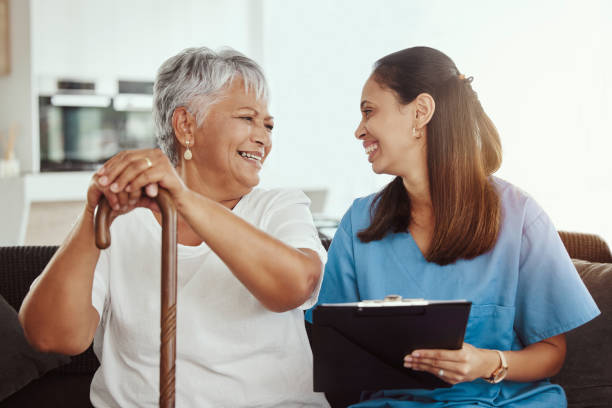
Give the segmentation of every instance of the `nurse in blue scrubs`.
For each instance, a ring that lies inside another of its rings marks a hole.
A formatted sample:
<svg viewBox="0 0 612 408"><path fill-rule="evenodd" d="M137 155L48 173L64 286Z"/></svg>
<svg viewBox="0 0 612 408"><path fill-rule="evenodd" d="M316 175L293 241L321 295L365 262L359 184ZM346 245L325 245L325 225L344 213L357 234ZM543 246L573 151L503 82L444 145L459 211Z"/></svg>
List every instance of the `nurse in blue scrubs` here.
<svg viewBox="0 0 612 408"><path fill-rule="evenodd" d="M466 299L473 302L463 346L460 350L416 350L404 358L404 365L414 370L429 372L454 385L450 388L430 390L411 389L378 391L353 407L367 407L563 407L567 405L563 389L547 380L562 368L566 351L565 333L597 317L599 311L576 271L549 217L531 197L517 187L492 175L501 164L501 143L495 127L483 110L471 83L445 54L427 47L414 47L391 54L376 62L373 72L364 86L360 103L361 117L355 136L362 143L373 171L396 176L381 192L355 200L343 218L330 247L319 303L350 302L368 299L381 299L390 293L409 298L444 299Z"/></svg>

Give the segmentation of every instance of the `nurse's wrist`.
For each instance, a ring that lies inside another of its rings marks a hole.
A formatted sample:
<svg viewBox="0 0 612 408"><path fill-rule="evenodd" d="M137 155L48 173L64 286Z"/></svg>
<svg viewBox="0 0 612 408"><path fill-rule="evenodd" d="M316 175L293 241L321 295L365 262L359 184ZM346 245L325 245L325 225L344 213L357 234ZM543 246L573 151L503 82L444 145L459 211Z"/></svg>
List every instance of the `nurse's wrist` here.
<svg viewBox="0 0 612 408"><path fill-rule="evenodd" d="M483 362L482 369L479 377L485 379L490 377L493 372L499 368L500 364L500 359L497 351L488 349L480 349L483 353Z"/></svg>

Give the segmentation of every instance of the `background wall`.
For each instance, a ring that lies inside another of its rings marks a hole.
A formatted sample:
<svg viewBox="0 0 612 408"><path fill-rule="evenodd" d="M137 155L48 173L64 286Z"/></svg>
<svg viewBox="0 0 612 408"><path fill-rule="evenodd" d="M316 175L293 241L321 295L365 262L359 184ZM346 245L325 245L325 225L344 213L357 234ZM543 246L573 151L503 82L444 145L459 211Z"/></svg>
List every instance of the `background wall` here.
<svg viewBox="0 0 612 408"><path fill-rule="evenodd" d="M603 0L530 2L444 1L412 2L388 0L384 2L314 0L307 3L266 0L264 4L264 65L272 85L272 111L277 117L274 137L276 146L263 178L268 183L332 187L326 212L341 215L355 196L376 192L389 178L373 174L360 145L352 135L360 119L359 105L361 89L375 60L389 53L411 46L426 45L440 49L453 59L461 71L474 77L473 86L500 133L504 150L504 160L498 175L514 183L533 195L549 214L558 228L599 233L612 243L612 216L608 207L612 199L612 80L612 3Z"/></svg>
<svg viewBox="0 0 612 408"><path fill-rule="evenodd" d="M373 174L360 145L352 136L360 116L358 107L361 90L375 60L398 49L419 45L433 46L448 54L465 74L474 76L473 86L500 132L505 156L498 175L520 186L536 198L560 229L599 233L612 245L612 218L607 204L612 202L612 160L612 73L612 2L602 0L489 2L484 0L410 2L395 0L374 3L363 0L313 0L306 2L275 0L176 0L171 2L160 0L12 0L13 76L0 79L0 132L16 118L20 120L23 139L18 142L18 155L26 172L37 172L38 155L37 117L32 107L39 81L56 77L152 80L161 62L186 46L231 46L261 62L267 74L272 90L271 112L276 118L273 152L263 170L263 186L295 186L307 189L327 188L329 193L324 213L339 218L355 197L378 191L390 178Z"/></svg>
<svg viewBox="0 0 612 408"><path fill-rule="evenodd" d="M164 60L186 47L205 45L215 49L226 44L249 53L259 60L260 38L259 13L260 1L234 0L215 1L209 0L178 0L174 1L158 0L31 0L33 4L33 42L37 63L34 70L37 76L89 78L109 77L113 79L153 79L158 68Z"/></svg>
<svg viewBox="0 0 612 408"><path fill-rule="evenodd" d="M0 76L0 158L3 155L9 130L12 126L16 126L17 139L15 145L15 153L21 160L21 167L27 171L33 171L33 155L34 147L32 137L33 127L38 118L33 99L34 90L32 86L32 73L33 56L31 50L31 30L30 19L31 7L29 1L14 1L9 2L9 9L11 68L10 74L6 76Z"/></svg>

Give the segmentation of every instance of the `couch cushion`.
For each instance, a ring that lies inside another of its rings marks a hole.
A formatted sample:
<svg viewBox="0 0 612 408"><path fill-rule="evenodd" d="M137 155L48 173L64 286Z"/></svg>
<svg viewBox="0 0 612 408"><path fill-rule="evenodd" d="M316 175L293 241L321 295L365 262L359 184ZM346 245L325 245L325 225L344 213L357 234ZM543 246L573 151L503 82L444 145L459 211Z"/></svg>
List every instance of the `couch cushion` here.
<svg viewBox="0 0 612 408"><path fill-rule="evenodd" d="M13 247L0 247L0 293L4 298L15 310L19 310L22 302L29 289L32 282L42 271L53 255L57 250L58 246L15 246Z"/></svg>
<svg viewBox="0 0 612 408"><path fill-rule="evenodd" d="M90 392L90 385L92 378L90 375L78 374L62 374L55 370L39 378L32 381L23 388L0 402L0 408L85 408L92 407L89 396Z"/></svg>
<svg viewBox="0 0 612 408"><path fill-rule="evenodd" d="M41 376L52 369L69 362L70 357L52 353L42 353L35 350L28 344L24 336L22 328L18 320L17 312L7 303L4 297L0 296L0 401L21 388L33 380Z"/></svg>
<svg viewBox="0 0 612 408"><path fill-rule="evenodd" d="M18 310L32 282L43 270L58 248L57 246L16 246L14 247L0 247L0 293L13 308ZM99 364L91 346L87 351L79 355L72 357L71 362L58 368L57 372L68 374L84 374L93 375Z"/></svg>
<svg viewBox="0 0 612 408"><path fill-rule="evenodd" d="M574 260L574 264L602 313L601 315L584 325L566 334L567 344L567 356L563 369L552 381L564 386L570 408L591 407L604 407L612 401L612 263L595 263L579 260Z"/></svg>

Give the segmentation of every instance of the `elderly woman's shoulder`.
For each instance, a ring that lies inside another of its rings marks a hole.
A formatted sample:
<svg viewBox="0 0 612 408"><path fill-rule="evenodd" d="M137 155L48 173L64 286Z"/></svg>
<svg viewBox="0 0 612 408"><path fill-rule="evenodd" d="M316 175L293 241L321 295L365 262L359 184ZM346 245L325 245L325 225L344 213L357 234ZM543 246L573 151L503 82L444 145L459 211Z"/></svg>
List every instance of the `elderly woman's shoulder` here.
<svg viewBox="0 0 612 408"><path fill-rule="evenodd" d="M259 188L255 188L242 199L250 206L283 207L293 205L304 205L308 206L312 203L310 199L303 191L296 188L277 188L271 189Z"/></svg>

